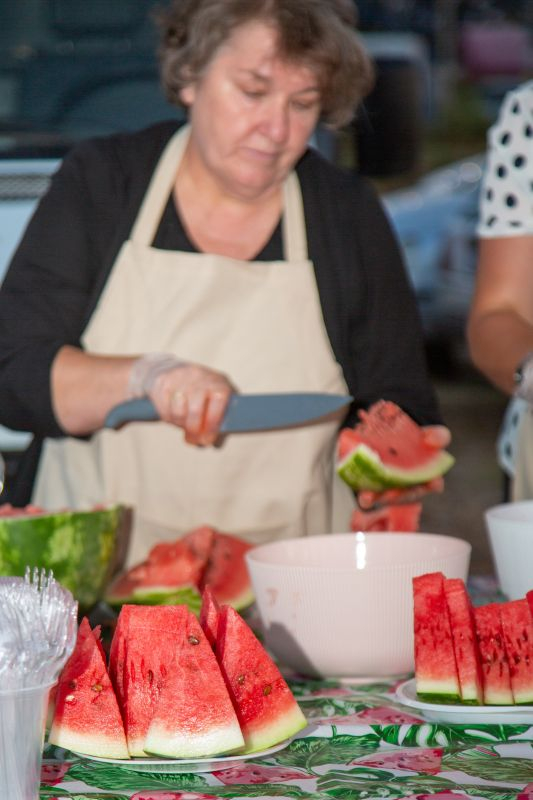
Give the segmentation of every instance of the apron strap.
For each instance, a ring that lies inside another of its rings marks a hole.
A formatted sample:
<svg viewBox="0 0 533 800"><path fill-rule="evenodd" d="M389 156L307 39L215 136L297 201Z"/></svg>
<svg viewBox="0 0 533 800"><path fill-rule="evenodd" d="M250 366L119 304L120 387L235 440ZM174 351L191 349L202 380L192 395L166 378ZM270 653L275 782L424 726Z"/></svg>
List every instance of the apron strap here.
<svg viewBox="0 0 533 800"><path fill-rule="evenodd" d="M170 138L163 151L155 170L133 226L130 238L135 243L149 247L153 240L169 196L171 194L177 172L190 135L190 125L185 125ZM302 195L299 180L294 170L286 179L283 188L283 207L282 224L284 259L289 262L300 262L308 259L307 240Z"/></svg>
<svg viewBox="0 0 533 800"><path fill-rule="evenodd" d="M152 177L132 230L130 238L134 243L150 246L154 238L165 207L173 187L178 169L189 138L190 126L186 125L181 128L170 138L163 151Z"/></svg>

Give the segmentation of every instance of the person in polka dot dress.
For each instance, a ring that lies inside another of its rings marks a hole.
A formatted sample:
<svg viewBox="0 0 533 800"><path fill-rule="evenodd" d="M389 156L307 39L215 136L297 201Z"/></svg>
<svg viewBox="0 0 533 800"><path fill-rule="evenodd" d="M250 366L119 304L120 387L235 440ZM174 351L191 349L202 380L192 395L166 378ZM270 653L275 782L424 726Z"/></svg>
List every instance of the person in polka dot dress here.
<svg viewBox="0 0 533 800"><path fill-rule="evenodd" d="M467 329L470 351L473 362L488 379L512 398L505 415L498 443L498 459L511 484L511 499L533 499L533 79L521 85L506 95L495 123L489 130L487 159L480 200L479 237L479 258L475 289Z"/></svg>

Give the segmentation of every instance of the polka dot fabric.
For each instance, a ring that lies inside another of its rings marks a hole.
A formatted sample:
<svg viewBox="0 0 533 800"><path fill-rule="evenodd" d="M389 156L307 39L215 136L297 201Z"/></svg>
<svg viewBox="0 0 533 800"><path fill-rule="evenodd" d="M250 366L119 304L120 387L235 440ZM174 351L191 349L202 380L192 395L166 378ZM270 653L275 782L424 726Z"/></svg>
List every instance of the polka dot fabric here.
<svg viewBox="0 0 533 800"><path fill-rule="evenodd" d="M487 161L481 193L478 235L484 238L533 234L533 80L522 85L507 95L501 107L498 119L489 131Z"/></svg>

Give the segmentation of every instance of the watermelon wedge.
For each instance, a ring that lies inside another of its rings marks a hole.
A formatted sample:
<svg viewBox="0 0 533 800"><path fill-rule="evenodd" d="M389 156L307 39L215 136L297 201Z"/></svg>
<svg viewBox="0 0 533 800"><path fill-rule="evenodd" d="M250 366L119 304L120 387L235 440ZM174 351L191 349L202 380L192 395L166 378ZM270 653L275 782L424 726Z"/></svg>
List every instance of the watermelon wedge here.
<svg viewBox="0 0 533 800"><path fill-rule="evenodd" d="M382 400L371 406L369 411L359 411L360 421L353 429L344 428L339 435L337 473L355 491L368 490L379 491L389 488L403 488L418 485L443 475L450 469L454 462L453 456L446 451L428 444L425 439L422 428L393 402Z"/></svg>
<svg viewBox="0 0 533 800"><path fill-rule="evenodd" d="M458 578L450 579L445 578L444 583L444 590L450 619L454 651L461 693L461 702L469 704L483 704L483 683L481 661L475 628L473 608L463 580Z"/></svg>
<svg viewBox="0 0 533 800"><path fill-rule="evenodd" d="M492 603L474 608L474 616L482 666L484 703L498 705L508 705L513 703L513 696L511 686L509 665L505 649L500 610L501 603Z"/></svg>
<svg viewBox="0 0 533 800"><path fill-rule="evenodd" d="M187 612L187 607L181 606L126 606L126 618L121 635L127 633L123 641L111 646L116 656L116 667L112 666L111 671L114 676L118 699L124 722L128 749L131 756L141 757L146 755L144 743L162 688L180 645ZM121 662L123 666L122 675L118 674Z"/></svg>
<svg viewBox="0 0 533 800"><path fill-rule="evenodd" d="M518 599L501 603L500 612L504 643L509 669L511 687L514 703L518 704L533 703L533 625L527 599Z"/></svg>
<svg viewBox="0 0 533 800"><path fill-rule="evenodd" d="M455 702L461 700L461 693L456 663L449 615L444 586L444 576L440 571L413 577L415 667L416 691L420 698L432 702Z"/></svg>
<svg viewBox="0 0 533 800"><path fill-rule="evenodd" d="M228 604L239 610L248 606L253 602L254 597L244 556L247 551L253 546L249 543L236 537L217 531L215 535L205 571L200 582L200 588L204 589L208 584L219 604Z"/></svg>
<svg viewBox="0 0 533 800"><path fill-rule="evenodd" d="M216 650L216 656L227 687L235 708L245 742L245 752L249 753L267 748L292 736L307 725L306 720L293 695L279 670L249 627L231 606L222 606L219 616Z"/></svg>
<svg viewBox="0 0 533 800"><path fill-rule="evenodd" d="M212 648L215 649L217 636L218 623L220 607L209 585L204 588L202 595L202 603L200 611L199 620L201 626Z"/></svg>
<svg viewBox="0 0 533 800"><path fill-rule="evenodd" d="M87 618L83 618L79 628L76 645L60 676L55 699L55 710L49 738L51 744L88 755L128 760L129 754L122 719L113 686L108 675L98 629L92 630Z"/></svg>
<svg viewBox="0 0 533 800"><path fill-rule="evenodd" d="M213 651L197 619L191 612L187 612L179 647L175 657L175 663L169 671L161 690L147 734L143 750L152 754L174 758L195 758L225 753L244 747L244 741L234 709Z"/></svg>
<svg viewBox="0 0 533 800"><path fill-rule="evenodd" d="M146 560L115 578L109 587L106 596L106 601L113 606L128 604L159 605L185 604L198 615L201 604L201 592L208 583L219 603L228 603L239 609L251 604L254 598L244 555L252 545L238 538L206 526L202 526L189 532L177 541L158 543L149 553Z"/></svg>
<svg viewBox="0 0 533 800"><path fill-rule="evenodd" d="M408 503L396 505L388 505L376 510L367 511L357 508L353 511L351 519L351 531L376 532L413 532L418 531L422 507L421 503Z"/></svg>

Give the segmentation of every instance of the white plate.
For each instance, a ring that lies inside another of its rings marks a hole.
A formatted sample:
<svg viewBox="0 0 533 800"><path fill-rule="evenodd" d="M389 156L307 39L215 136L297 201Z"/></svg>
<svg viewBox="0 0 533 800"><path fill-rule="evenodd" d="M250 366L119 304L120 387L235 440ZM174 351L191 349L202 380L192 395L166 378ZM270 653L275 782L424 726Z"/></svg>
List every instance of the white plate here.
<svg viewBox="0 0 533 800"><path fill-rule="evenodd" d="M529 705L484 706L430 703L419 700L416 693L416 684L414 678L401 683L396 690L396 698L401 703L419 711L421 716L430 721L445 722L458 725L467 724L488 724L533 725L533 706Z"/></svg>
<svg viewBox="0 0 533 800"><path fill-rule="evenodd" d="M158 773L200 773L226 769L247 760L267 757L285 748L293 739L289 738L274 746L265 750L242 755L230 755L214 756L203 758L179 759L153 758L133 758L129 760L99 757L72 751L81 758L106 764L117 765L127 769L139 772Z"/></svg>

